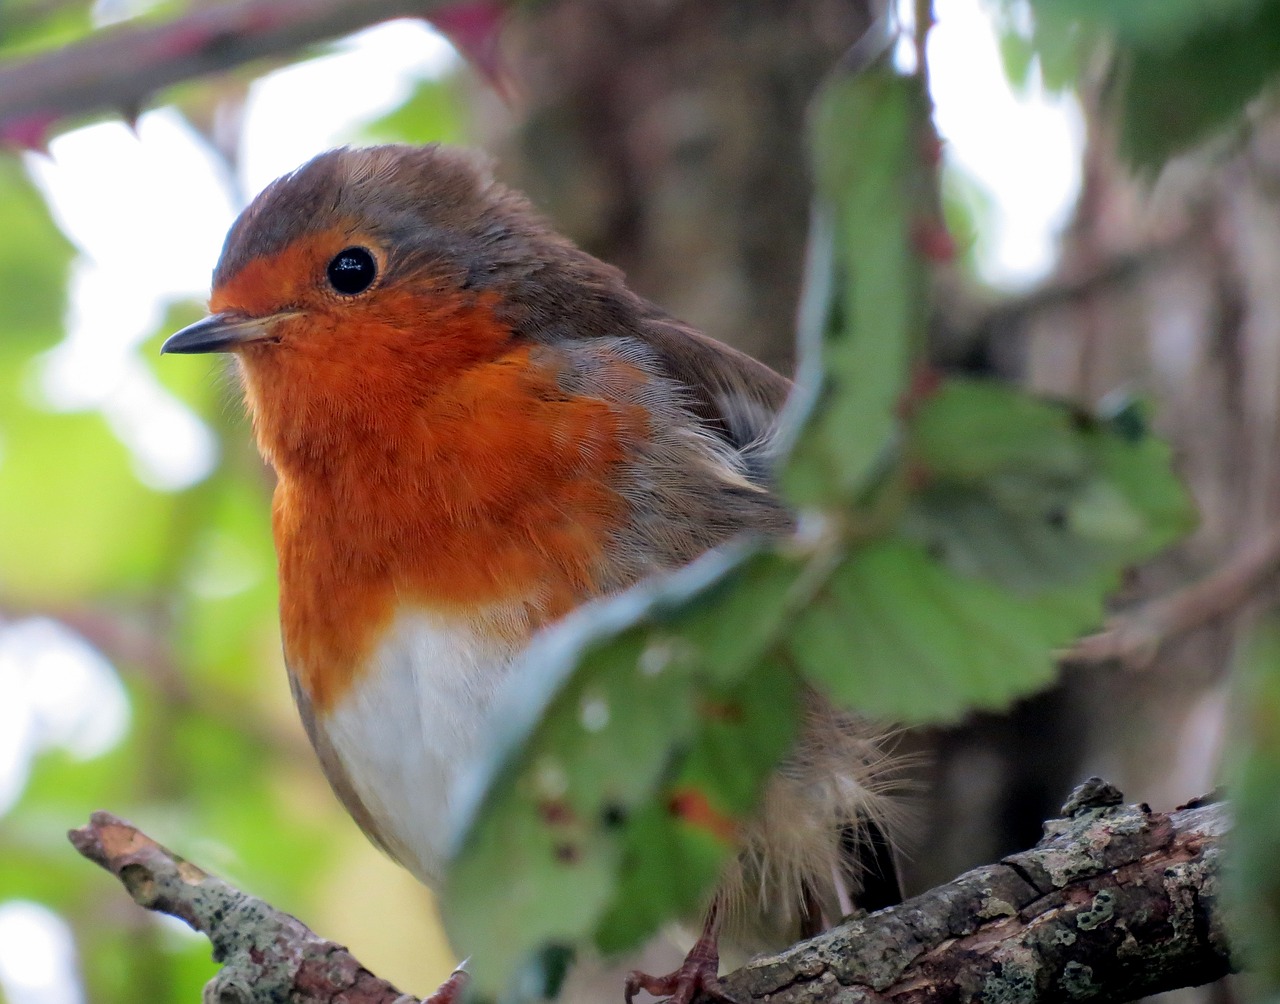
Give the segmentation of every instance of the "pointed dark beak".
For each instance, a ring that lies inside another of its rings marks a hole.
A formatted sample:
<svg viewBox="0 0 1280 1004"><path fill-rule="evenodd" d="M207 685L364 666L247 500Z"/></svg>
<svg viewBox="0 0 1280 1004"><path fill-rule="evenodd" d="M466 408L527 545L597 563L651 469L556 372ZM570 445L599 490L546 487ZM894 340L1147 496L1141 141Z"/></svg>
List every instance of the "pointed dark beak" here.
<svg viewBox="0 0 1280 1004"><path fill-rule="evenodd" d="M241 314L227 312L212 315L188 326L170 336L161 347L161 354L192 354L234 351L238 346L272 337L275 323L297 315L293 312L284 312L258 318L247 317Z"/></svg>

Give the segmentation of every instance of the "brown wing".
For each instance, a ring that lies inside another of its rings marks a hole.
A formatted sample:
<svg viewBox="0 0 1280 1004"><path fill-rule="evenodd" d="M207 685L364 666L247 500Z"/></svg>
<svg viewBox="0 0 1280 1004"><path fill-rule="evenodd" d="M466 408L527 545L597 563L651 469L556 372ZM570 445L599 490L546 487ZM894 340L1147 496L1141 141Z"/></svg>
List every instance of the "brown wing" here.
<svg viewBox="0 0 1280 1004"><path fill-rule="evenodd" d="M772 426L792 387L792 382L757 360L655 310L645 321L641 334L672 378L689 389L692 395L691 410L739 449L748 447Z"/></svg>

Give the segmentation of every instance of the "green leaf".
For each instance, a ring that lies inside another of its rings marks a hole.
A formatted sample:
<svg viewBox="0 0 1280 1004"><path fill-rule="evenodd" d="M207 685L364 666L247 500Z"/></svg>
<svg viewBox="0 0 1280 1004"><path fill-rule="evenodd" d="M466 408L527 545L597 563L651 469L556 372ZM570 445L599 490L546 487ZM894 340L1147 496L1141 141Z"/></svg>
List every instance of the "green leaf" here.
<svg viewBox="0 0 1280 1004"><path fill-rule="evenodd" d="M858 548L837 568L824 589L800 615L788 639L791 654L806 677L839 702L866 714L904 721L954 720L971 708L997 707L1050 681L1055 669L1053 652L1096 622L1100 612L1099 589L1053 589L1029 599L987 582L963 577L940 565L917 543L890 537Z"/></svg>
<svg viewBox="0 0 1280 1004"><path fill-rule="evenodd" d="M597 947L608 954L634 949L672 916L693 917L706 906L707 895L729 855L736 850L735 825L754 809L764 779L785 753L798 727L799 695L796 677L777 663L768 660L731 689L703 691L699 715L700 730L676 778L664 786L662 797L647 804L629 831L622 858L620 881L610 910L602 920L596 934Z"/></svg>
<svg viewBox="0 0 1280 1004"><path fill-rule="evenodd" d="M1042 685L1053 676L1055 650L1102 621L1104 601L1126 565L1157 552L1190 527L1194 510L1172 471L1168 448L1150 436L1133 408L1106 422L990 382L954 379L919 404L909 427L908 467L913 485L898 532L853 545L787 637L791 652L807 679L864 713L912 721L951 719L974 707L995 707Z"/></svg>
<svg viewBox="0 0 1280 1004"><path fill-rule="evenodd" d="M1227 915L1232 924L1233 945L1238 945L1257 998L1280 993L1280 616L1273 610L1254 630L1237 666L1238 688L1236 707L1242 739L1235 752L1230 790L1235 804L1231 857L1227 871L1226 891L1232 908Z"/></svg>
<svg viewBox="0 0 1280 1004"><path fill-rule="evenodd" d="M997 36L998 49L1003 69L1006 77L1016 90L1024 92L1032 80L1032 71L1036 64L1037 52L1031 37L1001 25L1002 29Z"/></svg>
<svg viewBox="0 0 1280 1004"><path fill-rule="evenodd" d="M1037 80L1050 92L1065 92L1078 84L1082 67L1093 47L1098 31L1069 18L1065 9L1061 13L1039 8L1039 16L1029 21L1025 4L1020 0L1006 0L991 10L1004 72L1015 90L1026 92Z"/></svg>
<svg viewBox="0 0 1280 1004"><path fill-rule="evenodd" d="M1246 105L1267 87L1273 85L1280 70L1280 4L1270 0L1243 21L1206 26L1171 48L1136 47L1123 59L1117 104L1122 120L1121 151L1134 165L1150 167L1206 138L1238 117Z"/></svg>
<svg viewBox="0 0 1280 1004"><path fill-rule="evenodd" d="M1243 24L1272 0L1102 0L1031 0L1038 18L1057 28L1075 20L1100 26L1112 32L1123 41L1151 48L1174 46L1207 27Z"/></svg>
<svg viewBox="0 0 1280 1004"><path fill-rule="evenodd" d="M988 381L950 379L941 389L921 404L912 424L912 450L929 475L972 483L1009 470L1037 469L1057 478L1077 478L1085 468L1085 450L1071 433L1072 415L1064 408L1032 398L1014 388Z"/></svg>
<svg viewBox="0 0 1280 1004"><path fill-rule="evenodd" d="M1119 43L1119 77L1110 99L1121 120L1121 153L1136 166L1150 168L1206 139L1238 118L1246 105L1276 80L1280 67L1280 1L1265 0L1034 0L1038 33L1050 38L1079 24L1114 33Z"/></svg>
<svg viewBox="0 0 1280 1004"><path fill-rule="evenodd" d="M1172 471L1168 448L1137 425L1129 412L1121 426L1099 421L1066 406L1035 400L1013 389L986 382L954 380L921 405L911 430L911 451L922 486L911 500L903 527L908 536L924 544L935 557L962 574L986 579L1025 595L1042 588L1097 580L1100 570L1112 574L1166 546L1192 526L1194 509Z"/></svg>
<svg viewBox="0 0 1280 1004"><path fill-rule="evenodd" d="M1135 402L1124 402L1123 407L1096 421L1082 419L1082 432L1098 477L1122 499L1130 514L1141 520L1134 532L1121 539L1114 534L1109 538L1117 549L1115 561L1131 563L1150 556L1168 547L1189 533L1196 526L1197 514L1192 498L1174 471L1173 452L1169 445L1148 430L1140 408ZM1079 520L1083 526L1085 514L1082 510Z"/></svg>
<svg viewBox="0 0 1280 1004"><path fill-rule="evenodd" d="M837 79L820 94L814 115L814 154L818 194L801 326L800 410L806 412L781 480L795 503L814 505L850 502L864 490L894 445L897 429L895 408L905 386L911 363L922 348L927 308L928 271L916 247L917 227L935 201L932 172L924 153L928 140L928 103L919 81L877 66L857 76Z"/></svg>
<svg viewBox="0 0 1280 1004"><path fill-rule="evenodd" d="M444 897L446 926L458 947L473 956L477 988L492 995L503 989L526 961L548 946L574 947L594 940L609 948L636 944L674 914L698 905L733 846L727 831L749 810L761 782L788 744L795 728L795 679L775 668L756 668L769 635L757 619L777 605L797 579L798 565L743 546L709 555L684 570L578 612L545 636L511 678L521 684L493 720L509 723L502 747L477 790L487 792L471 809ZM719 642L733 637L735 662L725 658Z"/></svg>
<svg viewBox="0 0 1280 1004"><path fill-rule="evenodd" d="M918 84L875 66L855 79L839 79L825 92L815 117L818 196L802 319L802 376L787 432L796 441L782 477L792 501L808 507L796 540L733 548L574 614L542 636L510 678L496 756L474 780L444 897L446 924L457 947L473 956L476 989L489 998L539 983L540 961L591 944L607 952L637 945L665 920L698 910L735 845L734 834L795 735L801 676L864 714L908 721L955 719L973 707L997 707L1053 678L1055 651L1101 620L1103 601L1125 563L1166 543L1189 522L1187 502L1169 472L1168 456L1130 411L1108 423L992 385L959 382L927 397L923 380L908 392L909 374L923 347L930 290L921 250L937 210L925 99Z"/></svg>

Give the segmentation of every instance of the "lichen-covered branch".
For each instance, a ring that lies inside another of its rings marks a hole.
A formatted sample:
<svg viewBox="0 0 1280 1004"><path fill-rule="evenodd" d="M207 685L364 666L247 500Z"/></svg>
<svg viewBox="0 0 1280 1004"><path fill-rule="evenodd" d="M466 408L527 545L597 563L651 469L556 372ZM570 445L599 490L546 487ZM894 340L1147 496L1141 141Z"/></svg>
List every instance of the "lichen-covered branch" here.
<svg viewBox="0 0 1280 1004"><path fill-rule="evenodd" d="M723 979L724 987L743 1003L768 1000L771 1004L964 1002L1123 1001L1170 989L1207 983L1231 971L1230 954L1219 904L1222 839L1229 825L1225 804L1194 805L1166 815L1142 805L1122 805L1119 791L1095 779L1077 790L1059 818L1046 823L1044 838L1035 848L975 870L896 907L852 921L776 956L757 960Z"/></svg>
<svg viewBox="0 0 1280 1004"><path fill-rule="evenodd" d="M67 834L78 851L119 878L135 901L145 908L173 915L208 937L223 968L205 989L204 1001L216 1004L252 1004L287 1000L299 1004L339 1001L349 1004L418 1004L418 998L407 996L363 967L345 948L315 934L299 920L209 874L166 849L128 823L107 812L94 812L88 825Z"/></svg>
<svg viewBox="0 0 1280 1004"><path fill-rule="evenodd" d="M1119 791L1096 780L1079 788L1037 847L974 871L898 906L855 919L779 955L757 960L723 978L723 987L744 1004L767 1000L774 1004L1000 1001L1007 1004L1049 1001L1127 1000L1164 990L1209 982L1231 971L1230 955L1219 905L1220 865L1228 818L1224 803L1194 805L1166 815L1139 805L1122 805ZM206 1000L235 1004L288 1000L300 1004L340 1000L353 1004L418 1004L364 968L346 949L316 935L300 921L200 870L109 813L95 813L88 826L69 834L79 851L117 876L139 905L176 916L210 937L223 968L206 992Z"/></svg>
<svg viewBox="0 0 1280 1004"><path fill-rule="evenodd" d="M0 137L35 146L52 123L69 116L105 109L136 112L160 89L186 79L235 67L253 60L295 53L298 49L398 16L427 16L450 4L446 0L241 0L232 3L201 6L170 21L126 24L95 33L84 40L55 50L0 64Z"/></svg>

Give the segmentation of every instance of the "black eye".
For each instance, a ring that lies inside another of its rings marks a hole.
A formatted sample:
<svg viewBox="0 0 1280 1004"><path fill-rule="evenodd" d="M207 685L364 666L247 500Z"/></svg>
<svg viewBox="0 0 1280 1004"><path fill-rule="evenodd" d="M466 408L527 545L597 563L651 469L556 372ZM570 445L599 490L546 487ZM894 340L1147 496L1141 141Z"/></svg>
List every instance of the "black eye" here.
<svg viewBox="0 0 1280 1004"><path fill-rule="evenodd" d="M377 265L372 253L366 248L355 246L340 251L330 262L327 267L327 275L330 283L337 292L346 295L353 295L361 293L369 287L376 277Z"/></svg>

